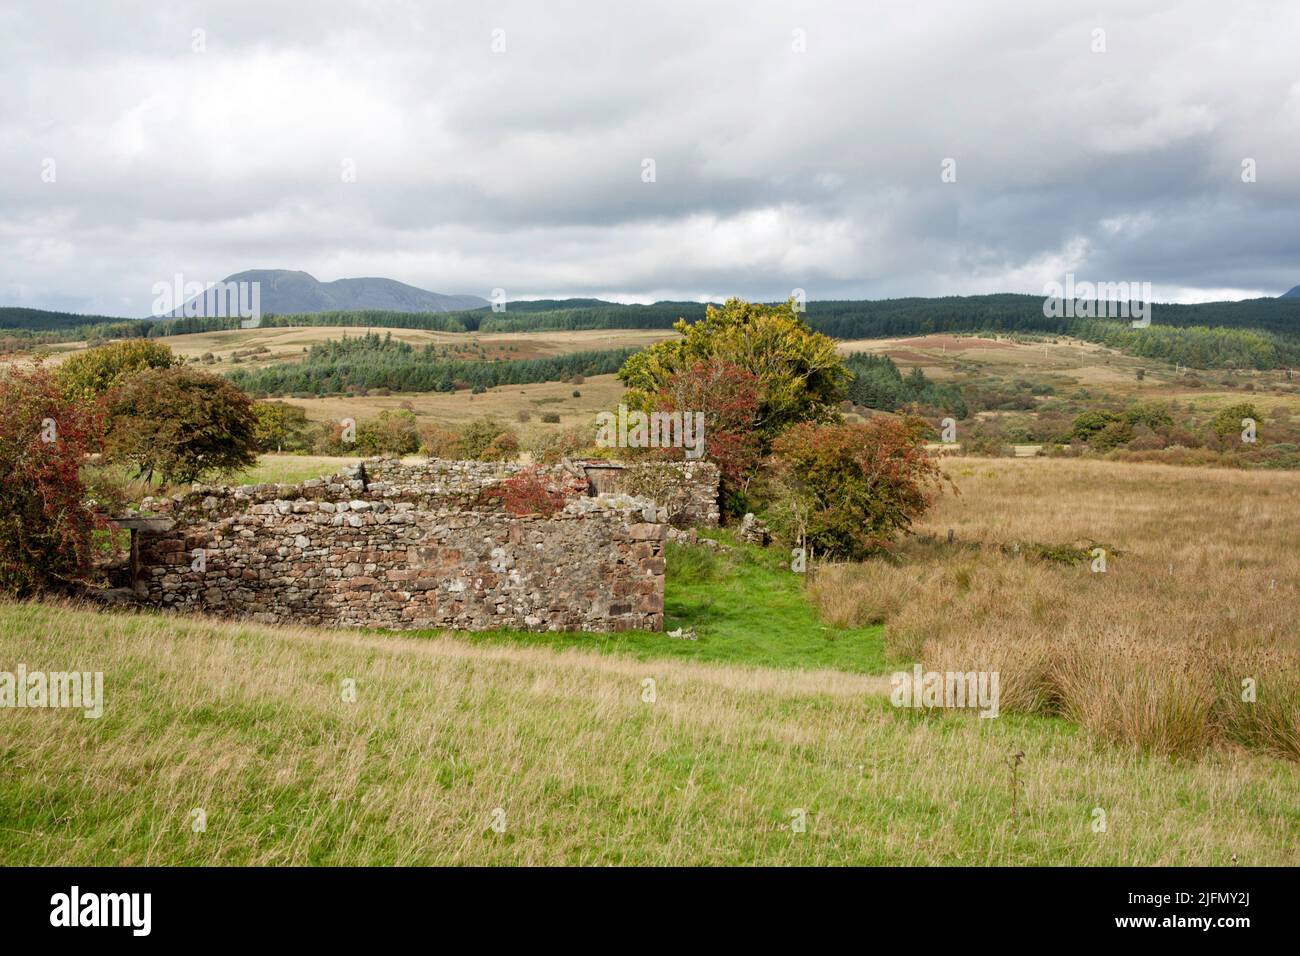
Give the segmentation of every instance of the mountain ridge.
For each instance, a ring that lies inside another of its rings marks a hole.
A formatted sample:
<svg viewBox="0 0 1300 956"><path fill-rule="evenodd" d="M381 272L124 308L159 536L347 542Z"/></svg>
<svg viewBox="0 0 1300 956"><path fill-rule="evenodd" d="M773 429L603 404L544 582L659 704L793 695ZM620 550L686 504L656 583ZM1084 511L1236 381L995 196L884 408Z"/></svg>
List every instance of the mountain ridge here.
<svg viewBox="0 0 1300 956"><path fill-rule="evenodd" d="M394 280L380 277L344 278L322 282L305 271L281 269L252 269L232 274L221 281L227 284L254 282L259 283L260 309L263 314L289 315L336 311L378 310L416 313L460 311L488 307L488 300L476 295L436 293ZM184 316L185 304L166 314L172 317ZM199 315L203 314L201 301Z"/></svg>

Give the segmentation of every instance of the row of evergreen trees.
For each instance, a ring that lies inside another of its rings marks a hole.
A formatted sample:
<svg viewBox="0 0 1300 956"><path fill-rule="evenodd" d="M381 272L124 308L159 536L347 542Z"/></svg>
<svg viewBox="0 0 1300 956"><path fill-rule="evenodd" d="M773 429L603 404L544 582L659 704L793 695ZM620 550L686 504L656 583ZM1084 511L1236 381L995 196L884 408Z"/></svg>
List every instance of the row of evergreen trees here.
<svg viewBox="0 0 1300 956"><path fill-rule="evenodd" d="M927 379L919 367L913 367L906 377L888 356L869 353L854 353L845 358L844 363L854 376L847 389L847 398L855 404L878 410L896 411L906 406L914 404L936 409L959 419L967 417L968 408L957 387L937 383Z"/></svg>
<svg viewBox="0 0 1300 956"><path fill-rule="evenodd" d="M565 381L580 376L615 373L634 349L577 352L537 359L481 361L439 358L432 345L416 347L392 338L390 334L369 333L355 338L347 337L313 345L301 362L275 364L255 369L238 369L230 373L230 380L250 394L258 397L294 394L326 395L358 389L386 389L405 392L449 391L467 387L477 389L549 381Z"/></svg>

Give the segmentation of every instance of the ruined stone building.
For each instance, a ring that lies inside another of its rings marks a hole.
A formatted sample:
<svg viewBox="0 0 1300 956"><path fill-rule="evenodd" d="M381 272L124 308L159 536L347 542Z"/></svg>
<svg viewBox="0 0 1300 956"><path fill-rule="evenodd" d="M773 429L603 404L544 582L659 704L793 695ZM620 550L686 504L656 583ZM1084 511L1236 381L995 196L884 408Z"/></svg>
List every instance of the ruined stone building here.
<svg viewBox="0 0 1300 956"><path fill-rule="evenodd" d="M563 508L551 516L511 514L503 504L503 483L521 470L513 464L434 460L412 464L375 458L339 475L298 484L196 489L173 498L145 499L140 516L118 522L132 529L131 585L139 599L160 607L248 618L267 623L401 628L588 630L663 629L666 524L717 524L718 475L714 465L698 462L662 466L679 470L665 504L622 492L622 466L610 462L568 463L541 471L566 497Z"/></svg>

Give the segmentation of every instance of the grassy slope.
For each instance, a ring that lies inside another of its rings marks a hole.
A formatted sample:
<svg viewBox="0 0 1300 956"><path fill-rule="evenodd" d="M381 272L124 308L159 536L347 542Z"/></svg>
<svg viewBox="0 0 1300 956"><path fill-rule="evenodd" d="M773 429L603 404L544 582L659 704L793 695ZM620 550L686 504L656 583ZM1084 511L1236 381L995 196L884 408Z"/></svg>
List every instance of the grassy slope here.
<svg viewBox="0 0 1300 956"><path fill-rule="evenodd" d="M713 533L730 550L718 554L699 546L669 545L665 594L666 630L693 628L697 640L674 639L660 633L630 632L610 634L497 631L463 635L467 640L567 648L574 647L624 654L641 659L671 658L792 668L832 668L850 672L880 674L886 670L882 627L838 628L822 624L802 587L803 577L779 567L782 557L779 551L740 544L724 532Z"/></svg>
<svg viewBox="0 0 1300 956"><path fill-rule="evenodd" d="M1300 838L1293 765L1227 751L1182 764L1096 748L1059 721L1004 717L991 721L961 714L922 719L890 709L876 678L841 673L756 669L440 640L245 626L191 619L101 614L48 606L0 604L0 668L91 669L105 672L105 716L95 721L69 711L0 710L0 864L776 863L929 864L1228 864L1297 864ZM1012 818L1005 756L1023 749L1019 818ZM339 692L344 678L356 680L358 700L347 704ZM191 832L193 808L207 811L206 832ZM504 834L488 826L497 806L507 811ZM790 831L794 809L807 812L807 831ZM1091 829L1096 806L1107 812L1106 833ZM654 703L642 700L645 679L657 682Z"/></svg>

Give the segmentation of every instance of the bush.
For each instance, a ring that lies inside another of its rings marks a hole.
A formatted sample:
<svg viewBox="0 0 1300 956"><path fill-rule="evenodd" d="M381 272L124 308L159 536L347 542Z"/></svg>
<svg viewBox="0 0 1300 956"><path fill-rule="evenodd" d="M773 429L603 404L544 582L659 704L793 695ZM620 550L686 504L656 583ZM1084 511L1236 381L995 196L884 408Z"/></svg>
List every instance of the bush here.
<svg viewBox="0 0 1300 956"><path fill-rule="evenodd" d="M807 423L794 426L773 442L771 519L789 541L806 544L823 553L859 558L886 547L928 508L943 479L937 464L926 454L923 442L929 425L920 418L881 417L859 424L817 426Z"/></svg>
<svg viewBox="0 0 1300 956"><path fill-rule="evenodd" d="M542 432L530 445L528 450L536 461L544 463L554 463L566 458L586 457L594 451L592 431L589 427L573 426L563 430Z"/></svg>
<svg viewBox="0 0 1300 956"><path fill-rule="evenodd" d="M1078 415L1074 420L1071 437L1090 442L1092 436L1114 423L1120 420L1119 416L1105 410L1091 410Z"/></svg>
<svg viewBox="0 0 1300 956"><path fill-rule="evenodd" d="M507 511L516 515L540 514L549 517L563 509L567 500L563 489L557 487L538 472L537 468L529 468L502 483L503 503Z"/></svg>
<svg viewBox="0 0 1300 956"><path fill-rule="evenodd" d="M1124 413L1124 419L1133 426L1144 425L1153 430L1173 425L1173 419L1167 404L1158 402L1138 403Z"/></svg>
<svg viewBox="0 0 1300 956"><path fill-rule="evenodd" d="M1097 451L1108 451L1128 443L1134 439L1134 427L1126 421L1117 420L1111 422L1099 431L1095 432L1088 440L1089 447Z"/></svg>
<svg viewBox="0 0 1300 956"><path fill-rule="evenodd" d="M510 461L518 457L520 449L520 443L516 434L512 431L501 431L481 453L481 460L498 461Z"/></svg>
<svg viewBox="0 0 1300 956"><path fill-rule="evenodd" d="M1164 440L1149 427L1140 424L1133 427L1133 438L1126 446L1133 451L1145 451L1156 450L1164 447Z"/></svg>
<svg viewBox="0 0 1300 956"><path fill-rule="evenodd" d="M86 454L99 443L103 424L98 409L68 399L62 381L40 366L30 371L12 370L0 380L0 406L6 411L0 418L0 466L5 476L0 485L0 590L22 597L84 577L90 571L92 530L107 525L88 507L79 472Z"/></svg>
<svg viewBox="0 0 1300 956"><path fill-rule="evenodd" d="M580 390L575 389L572 393L572 398L580 398L582 394Z"/></svg>
<svg viewBox="0 0 1300 956"><path fill-rule="evenodd" d="M379 415L358 424L356 437L358 450L365 455L389 454L406 455L415 453L420 448L420 437L417 431L417 421L414 412L400 409L385 409Z"/></svg>
<svg viewBox="0 0 1300 956"><path fill-rule="evenodd" d="M451 459L459 459L464 457L464 451L460 435L455 431L435 425L429 425L420 430L420 452L432 458Z"/></svg>
<svg viewBox="0 0 1300 956"><path fill-rule="evenodd" d="M486 461L511 459L517 456L519 448L518 437L513 430L490 418L486 418L469 423L460 430L459 439L461 456L468 459Z"/></svg>
<svg viewBox="0 0 1300 956"><path fill-rule="evenodd" d="M345 426L342 422L332 421L322 423L317 426L311 441L311 450L317 455L346 455L356 452L355 435L355 428L350 436L345 436Z"/></svg>
<svg viewBox="0 0 1300 956"><path fill-rule="evenodd" d="M1221 438L1239 435L1243 427L1241 423L1243 419L1249 418L1255 421L1257 426L1263 422L1263 417L1252 403L1239 403L1228 407L1219 412L1211 421L1211 429Z"/></svg>
<svg viewBox="0 0 1300 956"><path fill-rule="evenodd" d="M560 421L560 414L553 412L548 412L541 415L541 422L549 424L558 424Z"/></svg>

